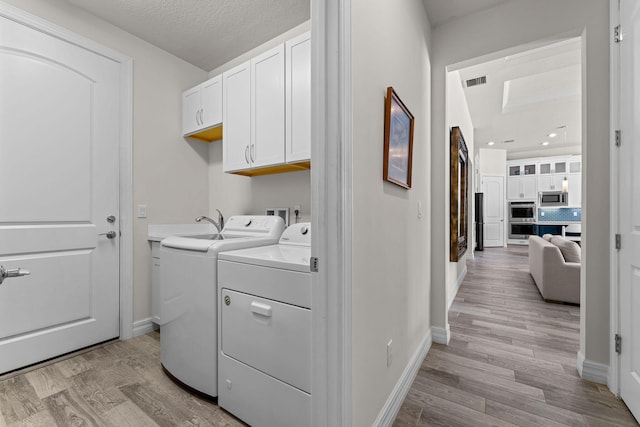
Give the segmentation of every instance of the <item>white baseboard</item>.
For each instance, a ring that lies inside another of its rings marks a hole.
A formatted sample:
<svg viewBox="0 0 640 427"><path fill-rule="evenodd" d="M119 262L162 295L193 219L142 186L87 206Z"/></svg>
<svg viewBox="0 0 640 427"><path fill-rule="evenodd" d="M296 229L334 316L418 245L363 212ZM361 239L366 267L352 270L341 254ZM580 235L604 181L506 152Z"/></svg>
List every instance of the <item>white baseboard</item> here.
<svg viewBox="0 0 640 427"><path fill-rule="evenodd" d="M451 335L449 324L447 323L446 328L436 327L431 327L433 342L440 344L448 345Z"/></svg>
<svg viewBox="0 0 640 427"><path fill-rule="evenodd" d="M140 320L133 323L133 337L145 334L152 331L156 328L155 324L153 322L151 317L144 319Z"/></svg>
<svg viewBox="0 0 640 427"><path fill-rule="evenodd" d="M379 427L388 427L392 426L418 372L432 344L432 332L430 328L410 360L396 384L375 421L372 426Z"/></svg>
<svg viewBox="0 0 640 427"><path fill-rule="evenodd" d="M448 311L453 303L463 281L466 276L468 269L467 271L467 266L465 265L463 270L459 277L458 278L454 288L449 297L448 306Z"/></svg>
<svg viewBox="0 0 640 427"><path fill-rule="evenodd" d="M586 380L601 384L608 384L609 370L609 366L601 363L586 360L584 355L580 350L577 356L577 368L580 375L584 380Z"/></svg>

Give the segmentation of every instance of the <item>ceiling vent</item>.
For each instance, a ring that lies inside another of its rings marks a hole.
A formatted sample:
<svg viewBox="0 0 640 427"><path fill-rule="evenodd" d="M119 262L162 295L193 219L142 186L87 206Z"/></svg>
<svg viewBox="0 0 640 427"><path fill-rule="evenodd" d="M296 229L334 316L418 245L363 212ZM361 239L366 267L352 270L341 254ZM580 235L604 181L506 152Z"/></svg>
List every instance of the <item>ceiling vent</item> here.
<svg viewBox="0 0 640 427"><path fill-rule="evenodd" d="M482 85L486 84L487 81L486 76L483 76L472 79L470 79L466 80L466 87L470 87L478 85Z"/></svg>
<svg viewBox="0 0 640 427"><path fill-rule="evenodd" d="M510 140L505 140L504 139L503 144L509 144L515 142L515 140L514 139L508 139Z"/></svg>

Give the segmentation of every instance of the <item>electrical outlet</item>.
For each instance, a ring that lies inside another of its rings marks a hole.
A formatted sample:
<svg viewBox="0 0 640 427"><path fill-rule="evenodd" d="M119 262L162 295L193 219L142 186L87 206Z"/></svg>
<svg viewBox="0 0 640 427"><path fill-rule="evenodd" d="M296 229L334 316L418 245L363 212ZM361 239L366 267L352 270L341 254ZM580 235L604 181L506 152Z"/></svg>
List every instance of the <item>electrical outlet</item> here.
<svg viewBox="0 0 640 427"><path fill-rule="evenodd" d="M577 211L573 211L573 216L576 217L577 217L578 214Z"/></svg>
<svg viewBox="0 0 640 427"><path fill-rule="evenodd" d="M298 211L298 215L302 214L301 213L301 205L295 205L293 206L294 212L297 211Z"/></svg>
<svg viewBox="0 0 640 427"><path fill-rule="evenodd" d="M387 344L387 367L390 367L392 363L393 355L393 345L392 347L393 342L391 339Z"/></svg>
<svg viewBox="0 0 640 427"><path fill-rule="evenodd" d="M147 218L147 205L145 204L139 204L137 207L137 217L140 218Z"/></svg>

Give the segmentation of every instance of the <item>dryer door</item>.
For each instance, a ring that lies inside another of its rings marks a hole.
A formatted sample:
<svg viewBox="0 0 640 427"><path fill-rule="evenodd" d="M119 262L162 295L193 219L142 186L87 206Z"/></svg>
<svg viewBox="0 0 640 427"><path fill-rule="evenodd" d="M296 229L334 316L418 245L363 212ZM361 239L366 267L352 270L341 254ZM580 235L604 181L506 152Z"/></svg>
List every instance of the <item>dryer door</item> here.
<svg viewBox="0 0 640 427"><path fill-rule="evenodd" d="M311 310L226 289L222 289L220 309L221 313L221 349L224 354L310 394L311 372Z"/></svg>

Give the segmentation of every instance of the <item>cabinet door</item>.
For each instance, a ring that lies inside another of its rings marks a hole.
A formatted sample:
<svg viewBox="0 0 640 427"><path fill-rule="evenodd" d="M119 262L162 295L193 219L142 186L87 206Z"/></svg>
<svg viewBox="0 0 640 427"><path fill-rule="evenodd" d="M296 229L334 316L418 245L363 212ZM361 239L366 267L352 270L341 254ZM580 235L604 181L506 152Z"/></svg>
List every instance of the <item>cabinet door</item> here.
<svg viewBox="0 0 640 427"><path fill-rule="evenodd" d="M507 183L507 196L508 200L516 200L520 199L522 195L520 185L520 177L509 177Z"/></svg>
<svg viewBox="0 0 640 427"><path fill-rule="evenodd" d="M311 122L311 48L310 32L308 32L285 43L286 71L286 148L285 159L287 163L310 160Z"/></svg>
<svg viewBox="0 0 640 427"><path fill-rule="evenodd" d="M201 104L200 85L183 92L182 101L182 121L183 135L187 135L197 131L200 127L200 114Z"/></svg>
<svg viewBox="0 0 640 427"><path fill-rule="evenodd" d="M527 176L520 178L521 188L521 193L523 194L523 198L529 200L537 200L537 181L536 176Z"/></svg>
<svg viewBox="0 0 640 427"><path fill-rule="evenodd" d="M223 74L223 106L224 114L223 137L223 168L224 172L246 169L250 167L249 149L251 142L251 92L250 62L247 61Z"/></svg>
<svg viewBox="0 0 640 427"><path fill-rule="evenodd" d="M251 60L251 144L249 152L249 156L254 167L260 167L285 163L285 53L284 44L279 46L256 57Z"/></svg>
<svg viewBox="0 0 640 427"><path fill-rule="evenodd" d="M574 207L581 207L581 174L571 174L567 176L568 182L569 206Z"/></svg>
<svg viewBox="0 0 640 427"><path fill-rule="evenodd" d="M554 191L561 191L562 187L563 181L566 175L561 173L560 174L556 174L552 175L552 183L551 190Z"/></svg>
<svg viewBox="0 0 640 427"><path fill-rule="evenodd" d="M160 323L160 307L161 303L160 290L160 242L155 242L151 242L151 307L152 321L159 325Z"/></svg>
<svg viewBox="0 0 640 427"><path fill-rule="evenodd" d="M553 182L553 175L549 174L545 174L547 175L542 175L538 176L538 191L550 191L552 190Z"/></svg>
<svg viewBox="0 0 640 427"><path fill-rule="evenodd" d="M540 163L539 166L539 174L543 175L544 174L550 174L551 172L551 163L547 162L548 163Z"/></svg>
<svg viewBox="0 0 640 427"><path fill-rule="evenodd" d="M220 75L208 80L201 85L201 121L202 119L201 127L206 128L213 127L222 123L222 76Z"/></svg>
<svg viewBox="0 0 640 427"><path fill-rule="evenodd" d="M509 166L508 167L508 176L517 176L521 175L521 166L519 165L511 165Z"/></svg>

